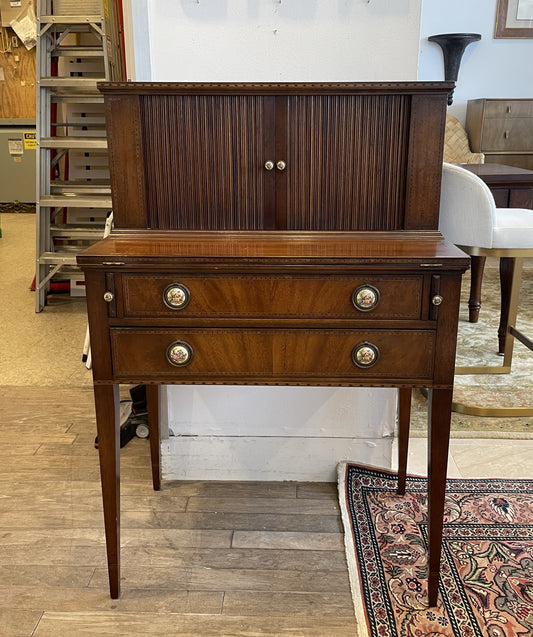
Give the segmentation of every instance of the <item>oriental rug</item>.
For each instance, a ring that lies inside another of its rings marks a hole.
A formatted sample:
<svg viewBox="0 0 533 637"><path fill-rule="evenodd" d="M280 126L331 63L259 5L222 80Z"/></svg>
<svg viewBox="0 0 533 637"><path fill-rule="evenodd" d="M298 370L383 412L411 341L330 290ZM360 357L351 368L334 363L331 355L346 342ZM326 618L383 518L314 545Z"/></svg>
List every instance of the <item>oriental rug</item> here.
<svg viewBox="0 0 533 637"><path fill-rule="evenodd" d="M343 462L339 467L339 495L345 531L345 543L359 636L384 637L529 637L533 635L533 480L448 479L443 539L439 601L437 607L427 608L427 483L425 477L409 476L405 496L396 495L397 480L394 472Z"/></svg>

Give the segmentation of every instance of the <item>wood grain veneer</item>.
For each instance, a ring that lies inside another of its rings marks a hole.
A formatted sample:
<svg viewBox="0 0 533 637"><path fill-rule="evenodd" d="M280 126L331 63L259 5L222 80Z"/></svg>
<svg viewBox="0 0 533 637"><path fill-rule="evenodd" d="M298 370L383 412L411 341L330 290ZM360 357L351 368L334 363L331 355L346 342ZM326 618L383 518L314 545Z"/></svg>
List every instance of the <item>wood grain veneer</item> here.
<svg viewBox="0 0 533 637"><path fill-rule="evenodd" d="M120 595L120 554L116 388L119 382L145 382L151 411L150 436L154 489L160 489L158 394L161 383L196 383L385 386L400 387L400 449L399 492L404 488L411 386L426 386L429 392L429 605L437 600L460 281L469 259L438 233L441 166L447 94L451 83L191 84L101 84L105 99L115 224L112 235L87 249L77 260L85 271L93 361L111 597ZM187 287L187 304L170 309L163 300L166 288L173 284ZM361 310L354 301L359 286L372 286L377 303ZM189 353L175 365L168 352L176 341ZM355 356L360 346L365 350L362 359Z"/></svg>

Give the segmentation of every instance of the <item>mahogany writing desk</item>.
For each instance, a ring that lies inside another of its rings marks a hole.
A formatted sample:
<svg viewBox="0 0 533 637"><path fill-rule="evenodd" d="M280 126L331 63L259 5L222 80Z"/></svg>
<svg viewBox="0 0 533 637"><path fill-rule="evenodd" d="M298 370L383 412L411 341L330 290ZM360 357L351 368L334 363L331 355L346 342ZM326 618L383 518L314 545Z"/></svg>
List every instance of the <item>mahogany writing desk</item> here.
<svg viewBox="0 0 533 637"><path fill-rule="evenodd" d="M443 240L437 229L444 117L449 84L262 84L258 85L106 84L101 87L105 95L115 220L115 232L79 256L86 280L111 597L120 596L120 545L118 383L146 383L147 391L154 488L160 489L158 390L160 384L238 384L400 387L400 492L404 491L411 387L429 387L429 604L437 600L457 324L461 278L469 258Z"/></svg>

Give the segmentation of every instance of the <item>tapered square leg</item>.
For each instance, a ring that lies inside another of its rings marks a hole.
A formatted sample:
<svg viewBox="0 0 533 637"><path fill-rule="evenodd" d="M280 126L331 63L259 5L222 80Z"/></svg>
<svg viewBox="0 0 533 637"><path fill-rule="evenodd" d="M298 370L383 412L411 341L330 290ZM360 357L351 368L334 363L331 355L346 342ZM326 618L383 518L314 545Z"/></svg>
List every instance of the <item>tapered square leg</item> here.
<svg viewBox="0 0 533 637"><path fill-rule="evenodd" d="M153 487L157 492L161 487L161 473L160 434L159 412L160 394L160 385L147 385L146 390L148 415L150 448L151 458Z"/></svg>
<svg viewBox="0 0 533 637"><path fill-rule="evenodd" d="M397 493L401 495L405 494L406 484L407 465L411 406L412 392L412 388L399 388L398 405L398 488Z"/></svg>
<svg viewBox="0 0 533 637"><path fill-rule="evenodd" d="M117 599L120 595L120 440L119 386L114 384L94 385L94 389L101 479L105 530L106 538L109 581L111 598Z"/></svg>
<svg viewBox="0 0 533 637"><path fill-rule="evenodd" d="M428 490L429 494L428 505L429 561L428 594L429 607L437 605L442 540L446 485L452 399L453 389L435 389L429 390L428 397Z"/></svg>

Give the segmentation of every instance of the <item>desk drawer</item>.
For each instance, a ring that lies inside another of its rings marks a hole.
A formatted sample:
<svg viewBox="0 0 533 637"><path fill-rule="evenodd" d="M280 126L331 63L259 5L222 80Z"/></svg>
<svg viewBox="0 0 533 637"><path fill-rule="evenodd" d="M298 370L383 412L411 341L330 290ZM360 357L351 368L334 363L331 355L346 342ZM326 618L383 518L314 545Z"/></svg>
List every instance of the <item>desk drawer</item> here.
<svg viewBox="0 0 533 637"><path fill-rule="evenodd" d="M316 379L322 380L379 378L386 379L431 379L433 370L433 350L435 343L434 331L411 330L273 329L156 329L112 328L110 332L114 377L119 380L156 377L178 381L201 381L252 382L274 378L278 381ZM178 365L169 362L173 356Z"/></svg>
<svg viewBox="0 0 533 637"><path fill-rule="evenodd" d="M253 318L323 318L341 318L366 319L370 315L377 319L394 319L419 320L421 316L423 276L345 276L220 276L197 276L124 274L122 280L124 316L134 318L172 317ZM180 295L176 301L176 307L172 307L172 294L177 291Z"/></svg>

